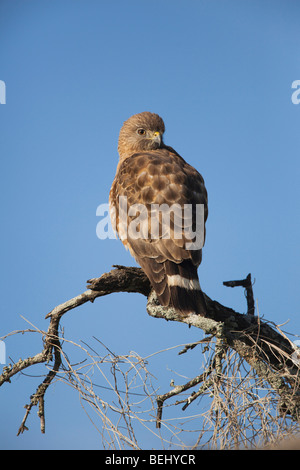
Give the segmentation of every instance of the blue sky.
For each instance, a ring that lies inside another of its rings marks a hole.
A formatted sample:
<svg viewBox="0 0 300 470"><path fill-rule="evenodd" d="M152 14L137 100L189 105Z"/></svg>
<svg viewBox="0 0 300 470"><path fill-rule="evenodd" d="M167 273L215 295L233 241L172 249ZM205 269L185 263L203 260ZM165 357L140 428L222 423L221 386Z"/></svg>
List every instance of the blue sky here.
<svg viewBox="0 0 300 470"><path fill-rule="evenodd" d="M161 114L166 124L165 142L173 147L204 176L209 196L209 216L207 224L207 239L199 272L200 282L205 292L213 298L241 312L247 309L242 290L224 288L222 281L243 278L250 272L255 279L254 292L260 315L278 324L288 321L285 330L300 335L298 296L299 268L299 200L300 106L292 103L292 81L300 79L299 22L300 7L297 1L164 0L140 1L68 0L36 1L2 0L0 6L0 79L6 83L6 105L0 105L1 251L1 334L28 327L22 316L44 331L49 323L43 318L53 307L84 291L86 280L110 270L113 264L136 265L119 240L100 240L96 237L97 205L106 203L118 160L117 139L122 122L133 114L147 110ZM145 298L134 294L115 294L70 312L63 320L65 338L90 343L94 335L118 355L134 351L144 357L159 350L201 339L201 331L147 317ZM1 414L0 443L2 449L101 448L99 435L80 406L77 393L57 382L46 397L46 435L41 435L35 409L31 413L28 432L17 438L16 432L23 417L23 407L39 383L39 379L19 376L1 388ZM199 373L202 361L200 352L185 358L171 351L151 363L162 392L167 392L173 369L190 377ZM40 351L42 341L38 335L19 335L6 339L7 356L15 360ZM44 374L45 367L36 371Z"/></svg>

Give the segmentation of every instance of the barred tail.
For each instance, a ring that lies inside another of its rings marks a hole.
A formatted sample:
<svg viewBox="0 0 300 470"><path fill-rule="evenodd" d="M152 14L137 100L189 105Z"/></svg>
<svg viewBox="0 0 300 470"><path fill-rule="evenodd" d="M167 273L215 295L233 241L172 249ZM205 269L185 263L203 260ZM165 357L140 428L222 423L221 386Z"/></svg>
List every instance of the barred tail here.
<svg viewBox="0 0 300 470"><path fill-rule="evenodd" d="M147 259L147 261L139 260L142 268L147 275L156 293L159 300L162 305L172 307L179 311L183 315L187 315L192 313L197 314L202 316L206 316L207 310L205 299L202 291L200 285L197 272L197 267L189 260L185 260L179 264L167 260L161 263L158 262L154 259Z"/></svg>

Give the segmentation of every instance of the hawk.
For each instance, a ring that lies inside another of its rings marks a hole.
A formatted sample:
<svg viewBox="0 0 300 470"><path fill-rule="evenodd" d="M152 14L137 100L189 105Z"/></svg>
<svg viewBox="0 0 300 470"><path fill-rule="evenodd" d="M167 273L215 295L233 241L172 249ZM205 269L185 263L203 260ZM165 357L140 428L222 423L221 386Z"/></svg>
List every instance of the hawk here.
<svg viewBox="0 0 300 470"><path fill-rule="evenodd" d="M118 145L119 161L109 197L109 206L111 221L123 244L130 252L147 276L162 306L172 307L182 315L197 314L205 316L207 311L204 296L200 287L197 270L202 258L202 249L205 238L205 222L207 218L207 193L202 176L191 166L171 147L164 144L163 137L165 126L161 117L154 113L144 112L134 115L125 121L120 131ZM203 242L201 246L194 245L196 230L196 207L204 208L202 230L203 228ZM181 218L176 217L176 210L170 210L166 218L161 207L170 207L177 209L177 215L181 213ZM119 204L123 200L123 207ZM191 209L185 212L186 207Z"/></svg>

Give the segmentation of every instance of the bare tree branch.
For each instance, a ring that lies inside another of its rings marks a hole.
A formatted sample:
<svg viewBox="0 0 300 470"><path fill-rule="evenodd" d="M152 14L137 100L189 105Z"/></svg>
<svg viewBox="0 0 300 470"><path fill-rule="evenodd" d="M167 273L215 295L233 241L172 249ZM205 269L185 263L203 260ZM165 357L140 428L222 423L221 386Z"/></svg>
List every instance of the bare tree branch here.
<svg viewBox="0 0 300 470"><path fill-rule="evenodd" d="M14 375L35 364L42 363L48 363L54 359L54 365L31 398L30 404L26 406L26 413L19 430L18 434L27 429L25 424L29 413L33 406L39 405L38 415L41 421L41 431L45 431L44 408L44 397L47 389L60 368L61 364L61 347L58 331L62 316L73 309L87 302L93 302L96 298L118 292L133 292L142 294L148 298L147 311L150 316L167 320L181 322L201 329L211 337L215 336L220 343L219 354L216 348L213 367L218 371L218 356L221 364L221 354L225 346L229 347L236 351L254 370L276 390L280 398L280 406L283 413L289 414L296 420L300 419L299 370L292 358L295 348L285 335L279 331L269 322L263 321L254 315L248 304L248 314L244 315L224 306L205 295L209 314L205 318L194 314L184 317L172 308L165 308L160 305L147 277L140 268L119 266L114 266L114 269L98 278L88 280L88 290L56 307L45 316L50 320L48 330L44 334L44 347L42 351L33 356L26 359L21 359L12 366L6 367L0 377L0 385L9 381ZM210 368L204 373L164 394L157 397L157 426L160 426L163 403L169 398L204 381L211 372ZM231 281L225 285L241 285L252 290L250 274L244 281ZM201 393L201 388L185 401L185 408L197 396Z"/></svg>
<svg viewBox="0 0 300 470"><path fill-rule="evenodd" d="M247 314L250 315L254 315L255 311L255 307L254 300L252 285L251 277L251 273L249 273L246 278L242 280L228 281L224 281L223 284L224 286L231 287L241 286L245 288L246 293L247 305Z"/></svg>

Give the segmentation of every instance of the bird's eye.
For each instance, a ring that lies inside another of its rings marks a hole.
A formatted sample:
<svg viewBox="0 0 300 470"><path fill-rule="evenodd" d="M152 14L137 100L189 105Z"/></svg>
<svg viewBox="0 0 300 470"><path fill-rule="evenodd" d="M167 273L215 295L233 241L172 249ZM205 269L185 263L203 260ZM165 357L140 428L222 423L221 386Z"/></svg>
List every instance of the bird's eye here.
<svg viewBox="0 0 300 470"><path fill-rule="evenodd" d="M137 133L140 135L145 135L146 133L146 131L144 129L140 128L137 130Z"/></svg>

